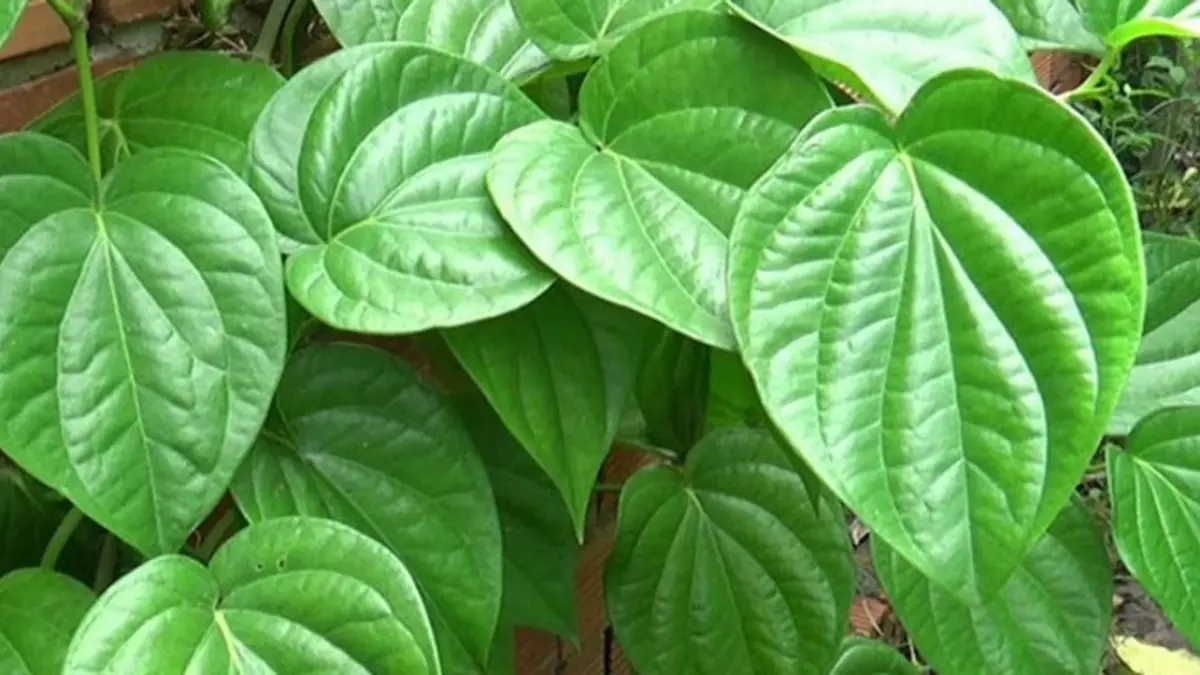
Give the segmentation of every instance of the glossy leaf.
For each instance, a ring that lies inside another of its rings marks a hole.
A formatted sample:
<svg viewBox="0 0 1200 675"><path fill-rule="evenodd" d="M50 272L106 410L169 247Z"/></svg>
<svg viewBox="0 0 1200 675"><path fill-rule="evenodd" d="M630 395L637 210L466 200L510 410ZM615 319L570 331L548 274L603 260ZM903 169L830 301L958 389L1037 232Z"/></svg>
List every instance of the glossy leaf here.
<svg viewBox="0 0 1200 675"><path fill-rule="evenodd" d="M1156 35L1184 38L1200 37L1200 3L1195 0L1078 0L1078 4L1086 22L1091 30L1104 37L1107 44L1114 49L1119 49L1140 38Z"/></svg>
<svg viewBox="0 0 1200 675"><path fill-rule="evenodd" d="M72 643L63 675L180 675L196 673L334 673L349 675L436 675L440 673L428 615L409 570L384 547L346 526L315 518L284 518L254 525L230 538L214 556L208 569L195 560L174 554L153 559L113 585L87 614Z"/></svg>
<svg viewBox="0 0 1200 675"><path fill-rule="evenodd" d="M650 20L680 10L717 7L721 4L720 0L511 0L520 23L539 46L558 61L571 61L603 55L624 35Z"/></svg>
<svg viewBox="0 0 1200 675"><path fill-rule="evenodd" d="M876 641L858 637L852 637L845 640L831 670L828 675L921 675L921 670L892 647Z"/></svg>
<svg viewBox="0 0 1200 675"><path fill-rule="evenodd" d="M966 70L928 84L892 129L877 110L862 106L837 109L817 119L747 200L733 237L730 278L732 313L741 349L769 416L822 480L884 539L935 581L966 599L987 596L1000 588L1068 499L1090 459L1121 390L1138 344L1143 300L1140 240L1128 189L1110 152L1081 118L1033 86Z"/></svg>
<svg viewBox="0 0 1200 675"><path fill-rule="evenodd" d="M670 330L660 330L646 352L637 381L636 396L646 427L646 437L651 444L682 453L694 446L704 434L709 390L710 368L712 349Z"/></svg>
<svg viewBox="0 0 1200 675"><path fill-rule="evenodd" d="M4 45L11 35L27 4L27 0L0 0L0 46Z"/></svg>
<svg viewBox="0 0 1200 675"><path fill-rule="evenodd" d="M743 194L776 159L809 119L831 104L822 85L793 53L733 18L712 13L691 11L671 14L646 24L626 38L590 71L580 91L580 128L550 120L516 130L497 145L487 185L501 213L532 252L567 281L600 298L639 311L700 342L730 349L734 345L728 319L724 276L728 233Z"/></svg>
<svg viewBox="0 0 1200 675"><path fill-rule="evenodd" d="M251 181L269 209L291 255L286 266L288 289L314 317L336 328L365 333L408 333L463 324L502 315L531 302L549 287L554 277L537 263L503 223L487 197L483 180L491 148L506 132L544 117L517 88L482 67L428 48L402 44L373 44L341 50L293 78L268 105L253 135Z"/></svg>
<svg viewBox="0 0 1200 675"><path fill-rule="evenodd" d="M1011 24L989 0L915 0L881 3L876 0L731 0L731 5L741 15L797 48L824 77L844 82L865 95L870 95L891 112L901 111L921 86L946 72L966 68L981 69L1003 76L1035 83L1033 68Z"/></svg>
<svg viewBox="0 0 1200 675"><path fill-rule="evenodd" d="M1093 514L1079 502L1070 503L1006 583L1002 591L985 604L965 604L932 583L881 540L873 538L873 559L880 579L898 615L918 649L939 675L1009 675L1013 673L1038 673L1042 675L1091 675L1099 671L1108 633L1112 609L1112 572L1101 532Z"/></svg>
<svg viewBox="0 0 1200 675"><path fill-rule="evenodd" d="M237 503L251 523L289 515L328 517L352 526L385 544L412 571L429 605L436 630L443 619L449 631L438 631L439 644L457 641L482 663L495 629L501 598L501 533L487 476L469 435L454 410L401 359L374 348L344 344L314 344L293 355L279 388L272 417L231 487Z"/></svg>
<svg viewBox="0 0 1200 675"><path fill-rule="evenodd" d="M643 469L626 484L620 499L616 542L606 570L606 601L615 632L633 667L642 675L688 675L704 673L755 673L759 675L825 675L840 644L853 590L854 572L841 509L836 502L825 497L816 511L800 476L791 467L786 456L766 431L727 429L708 435L689 453L685 471L661 465Z"/></svg>
<svg viewBox="0 0 1200 675"><path fill-rule="evenodd" d="M102 156L107 171L127 157L152 148L172 147L194 150L208 155L226 164L240 174L247 167L247 144L255 122L269 100L283 84L283 78L266 63L256 60L245 60L214 52L200 51L170 51L150 57L133 68L118 70L97 81ZM83 110L76 93L30 125L30 129L59 137L86 153Z"/></svg>
<svg viewBox="0 0 1200 675"><path fill-rule="evenodd" d="M281 372L285 349L284 305L279 258L269 218L252 192L230 169L208 157L179 149L147 151L124 162L94 193L86 161L69 145L37 133L0 136L0 224L0 372L0 445L19 465L78 505L86 514L147 555L175 551L216 504L256 436Z"/></svg>
<svg viewBox="0 0 1200 675"><path fill-rule="evenodd" d="M1079 12L1070 0L992 0L993 4L1003 12L1024 41L1027 48L1033 50L1070 49L1102 56L1104 50L1103 41L1087 29Z"/></svg>
<svg viewBox="0 0 1200 675"><path fill-rule="evenodd" d="M14 571L0 578L0 671L8 675L62 675L63 664L73 633L94 601L94 597L90 590L75 579L49 570L33 568Z"/></svg>
<svg viewBox="0 0 1200 675"><path fill-rule="evenodd" d="M1200 407L1177 407L1162 410L1141 421L1129 435L1127 452L1112 448L1108 453L1109 486L1111 491L1113 534L1121 559L1178 628L1193 641L1200 641L1200 504L1197 500L1200 488Z"/></svg>

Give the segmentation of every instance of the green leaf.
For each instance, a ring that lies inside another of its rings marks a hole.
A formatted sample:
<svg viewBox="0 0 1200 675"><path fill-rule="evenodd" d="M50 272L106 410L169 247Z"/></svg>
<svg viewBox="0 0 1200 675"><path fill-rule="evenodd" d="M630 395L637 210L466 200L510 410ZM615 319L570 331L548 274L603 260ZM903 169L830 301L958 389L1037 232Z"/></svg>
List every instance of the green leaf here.
<svg viewBox="0 0 1200 675"><path fill-rule="evenodd" d="M1094 32L1104 37L1109 47L1118 50L1140 38L1157 35L1182 38L1200 37L1200 3L1195 0L1077 0L1087 26Z"/></svg>
<svg viewBox="0 0 1200 675"><path fill-rule="evenodd" d="M1200 241L1151 232L1143 235L1147 283L1145 325L1136 363L1108 428L1109 435L1126 435L1138 421L1155 410L1172 406L1200 404L1200 333L1196 329L1200 316Z"/></svg>
<svg viewBox="0 0 1200 675"><path fill-rule="evenodd" d="M893 648L880 642L859 637L850 637L845 640L831 670L828 675L921 675L921 670Z"/></svg>
<svg viewBox="0 0 1200 675"><path fill-rule="evenodd" d="M370 2L359 0L315 0L316 7L340 43L347 47L380 42L405 42L429 45L487 67L511 79L524 79L549 64L549 57L529 41L517 20L508 0L377 0Z"/></svg>
<svg viewBox="0 0 1200 675"><path fill-rule="evenodd" d="M283 78L266 63L256 60L244 60L213 52L201 51L172 51L150 57L133 68L116 71L97 81L97 88L103 161L107 171L125 158L148 149L170 147L194 150L212 156L241 174L247 166L247 146L253 126L269 100L283 84ZM77 93L29 125L30 129L59 137L86 153L83 110Z"/></svg>
<svg viewBox="0 0 1200 675"><path fill-rule="evenodd" d="M1087 29L1079 12L1070 0L992 0L993 4L1002 11L1025 42L1027 48L1033 50L1049 50L1065 48L1101 56L1104 51L1103 41Z"/></svg>
<svg viewBox="0 0 1200 675"><path fill-rule="evenodd" d="M650 20L679 10L718 7L722 0L512 0L512 5L518 19L533 40L551 56L560 61L570 61L603 55L623 36Z"/></svg>
<svg viewBox="0 0 1200 675"><path fill-rule="evenodd" d="M710 356L705 422L705 432L727 427L766 428L769 422L759 400L753 380L739 356L725 352L713 350Z"/></svg>
<svg viewBox="0 0 1200 675"><path fill-rule="evenodd" d="M647 439L651 444L682 453L694 446L704 434L709 390L710 365L712 349L671 330L659 330L658 338L648 349L638 377L636 395L646 426Z"/></svg>
<svg viewBox="0 0 1200 675"><path fill-rule="evenodd" d="M635 318L632 322L627 312L559 284L524 309L495 319L445 331L445 339L457 358L478 385L506 426L555 483L571 515L577 536L582 540L587 518L587 509L600 469L617 434L625 404L631 391L640 353L643 325Z"/></svg>
<svg viewBox="0 0 1200 675"><path fill-rule="evenodd" d="M1128 187L1111 153L1085 121L1038 88L974 71L959 71L927 84L892 128L877 110L860 105L831 111L816 120L746 201L732 239L730 290L733 320L744 357L769 416L821 479L880 535L935 582L969 600L996 592L1066 502L1092 456L1131 366L1140 334L1143 299L1140 240Z"/></svg>
<svg viewBox="0 0 1200 675"><path fill-rule="evenodd" d="M1066 507L1008 581L1001 592L985 604L965 604L931 582L882 541L873 537L873 558L878 575L910 637L938 675L1008 675L1014 673L1037 673L1041 675L1088 675L1098 672L1106 644L1112 608L1112 572L1101 532L1093 514L1081 503L1073 501Z"/></svg>
<svg viewBox="0 0 1200 675"><path fill-rule="evenodd" d="M201 18L205 27L210 31L215 32L220 31L228 21L235 0L201 0L198 2Z"/></svg>
<svg viewBox="0 0 1200 675"><path fill-rule="evenodd" d="M27 0L0 0L0 47L8 40L16 26L27 4Z"/></svg>
<svg viewBox="0 0 1200 675"><path fill-rule="evenodd" d="M284 518L250 526L226 542L213 558L208 569L193 559L171 554L151 560L114 584L91 609L73 639L63 675L114 673L125 675L180 675L196 673L303 673L439 675L429 618L409 570L384 547L349 527L317 518Z"/></svg>
<svg viewBox="0 0 1200 675"><path fill-rule="evenodd" d="M793 53L730 17L695 11L675 13L649 22L627 37L590 71L580 93L580 128L549 120L512 132L497 145L487 185L502 214L533 253L562 277L591 294L642 313L703 343L732 350L724 277L728 233L743 195L815 114L831 105L823 86Z"/></svg>
<svg viewBox="0 0 1200 675"><path fill-rule="evenodd" d="M483 180L491 149L505 132L545 117L517 88L480 66L425 47L401 44L372 44L341 50L293 78L269 104L253 134L251 181L263 199L291 254L285 270L291 294L316 318L335 328L365 333L409 333L469 323L505 314L529 303L549 287L554 277L538 264L503 223L488 198Z"/></svg>
<svg viewBox="0 0 1200 675"><path fill-rule="evenodd" d="M228 167L195 152L173 149L146 151L125 161L95 190L85 160L72 147L44 135L25 133L0 137L0 345L0 445L21 467L77 504L86 514L147 555L176 551L217 503L258 432L283 366L286 337L280 263L270 221L253 192Z"/></svg>
<svg viewBox="0 0 1200 675"><path fill-rule="evenodd" d="M272 417L231 487L235 498L250 523L290 515L327 517L346 523L384 543L412 572L427 600L441 647L456 640L479 662L485 662L500 607L502 578L501 535L488 478L466 429L453 409L400 358L370 347L328 343L311 345L293 355L279 388Z"/></svg>
<svg viewBox="0 0 1200 675"><path fill-rule="evenodd" d="M1127 452L1111 448L1108 453L1108 472L1111 492L1113 534L1121 559L1178 628L1194 642L1200 641L1200 570L1194 553L1200 545L1200 431L1200 407L1174 407L1157 412L1138 423L1129 436Z"/></svg>
<svg viewBox="0 0 1200 675"><path fill-rule="evenodd" d="M30 480L14 468L0 466L0 575L22 567L37 565L43 551L65 510L52 507L39 493L41 486Z"/></svg>
<svg viewBox="0 0 1200 675"><path fill-rule="evenodd" d="M72 635L94 601L94 597L89 589L70 577L48 570L34 568L14 571L0 578L0 671L8 675L62 675L64 662Z"/></svg>
<svg viewBox="0 0 1200 675"><path fill-rule="evenodd" d="M621 494L615 545L606 572L606 599L614 629L633 667L642 675L687 675L718 672L769 675L825 675L841 641L854 586L854 570L841 509L833 499L824 498L816 511L803 482L767 431L727 429L709 435L689 453L685 471L660 465L642 470L627 483Z"/></svg>
<svg viewBox="0 0 1200 675"><path fill-rule="evenodd" d="M869 95L890 111L901 112L920 87L943 73L962 68L980 69L1033 83L1037 81L1031 64L1009 20L988 0L915 0L881 3L876 0L730 0L735 12L797 48L824 77L845 83L865 95Z"/></svg>

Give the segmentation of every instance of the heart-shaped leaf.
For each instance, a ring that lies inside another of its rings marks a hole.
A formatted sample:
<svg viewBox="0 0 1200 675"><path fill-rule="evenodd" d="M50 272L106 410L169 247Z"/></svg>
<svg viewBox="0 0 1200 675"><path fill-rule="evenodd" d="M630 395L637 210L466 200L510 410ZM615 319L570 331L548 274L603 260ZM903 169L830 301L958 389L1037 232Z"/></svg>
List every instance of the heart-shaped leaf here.
<svg viewBox="0 0 1200 675"><path fill-rule="evenodd" d="M240 174L247 166L247 144L256 120L270 99L284 83L283 77L266 63L256 60L245 60L214 52L200 51L170 51L150 57L133 68L117 70L96 82L100 120L101 146L106 171L130 155L152 148L173 147L199 151L223 162ZM84 117L79 95L75 94L32 123L30 129L59 137L86 153ZM214 103L214 96L220 97L220 104Z"/></svg>
<svg viewBox="0 0 1200 675"><path fill-rule="evenodd" d="M743 194L778 157L808 120L831 104L823 86L793 53L731 17L705 12L674 13L650 22L628 36L590 71L580 91L580 128L548 120L513 132L498 144L487 182L499 210L534 254L566 280L594 295L642 313L704 343L732 349L724 280L728 233Z"/></svg>
<svg viewBox="0 0 1200 675"><path fill-rule="evenodd" d="M1112 449L1108 452L1108 469L1113 510L1112 519L1114 537L1121 559L1181 631L1194 642L1200 642L1200 567L1196 566L1192 552L1200 548L1200 465L1200 407L1178 407L1161 410L1138 423L1129 436L1127 451Z"/></svg>
<svg viewBox="0 0 1200 675"><path fill-rule="evenodd" d="M174 149L149 150L127 160L94 189L85 160L70 145L43 135L24 133L0 138L0 345L0 447L34 476L66 496L92 518L147 555L175 551L216 504L256 436L283 367L286 337L280 263L270 220L252 191L229 168L199 153Z"/></svg>
<svg viewBox="0 0 1200 675"><path fill-rule="evenodd" d="M859 637L852 637L845 640L831 670L828 675L921 675L921 670L893 648L880 642Z"/></svg>
<svg viewBox="0 0 1200 675"><path fill-rule="evenodd" d="M28 0L0 0L0 46L7 42L23 12Z"/></svg>
<svg viewBox="0 0 1200 675"><path fill-rule="evenodd" d="M196 673L304 673L440 675L429 618L409 570L384 547L345 525L314 518L284 518L250 526L233 537L214 556L208 569L193 559L175 555L156 557L113 585L89 611L72 642L63 675L180 675Z"/></svg>
<svg viewBox="0 0 1200 675"><path fill-rule="evenodd" d="M535 42L547 53L560 61L572 61L603 55L623 36L649 20L678 10L718 7L722 0L512 0L513 8L521 24Z"/></svg>
<svg viewBox="0 0 1200 675"><path fill-rule="evenodd" d="M1110 48L1118 50L1140 38L1157 35L1185 38L1194 38L1200 36L1200 2L1193 0L1078 0L1079 7L1089 28L1097 34L1103 36Z"/></svg>
<svg viewBox="0 0 1200 675"><path fill-rule="evenodd" d="M955 69L975 68L1034 83L1033 68L1014 30L1004 15L988 0L911 0L882 3L872 0L730 0L737 13L797 48L823 76L845 83L865 95L869 95L890 111L901 111L921 86L939 75Z"/></svg>
<svg viewBox="0 0 1200 675"><path fill-rule="evenodd" d="M1034 86L964 70L930 82L892 128L880 112L864 106L841 108L819 117L747 199L732 240L730 302L739 342L765 408L788 440L828 486L890 544L936 582L967 599L996 592L1066 502L1092 456L1131 366L1140 333L1143 298L1140 240L1128 188L1112 155L1083 119Z"/></svg>
<svg viewBox="0 0 1200 675"><path fill-rule="evenodd" d="M321 516L344 522L384 543L412 571L429 605L440 644L455 640L480 662L485 664L500 608L502 581L501 533L488 478L469 435L454 410L401 359L374 348L345 344L312 344L293 355L279 388L273 415L232 486L235 499L250 522L290 515ZM441 630L440 621L445 620L449 633Z"/></svg>
<svg viewBox="0 0 1200 675"><path fill-rule="evenodd" d="M993 4L1004 13L1018 33L1024 40L1026 47L1032 50L1051 50L1064 48L1099 55L1104 53L1103 41L1087 29L1079 12L1070 0L992 0Z"/></svg>
<svg viewBox="0 0 1200 675"><path fill-rule="evenodd" d="M95 600L91 591L73 578L48 570L34 568L14 571L0 578L0 671L8 675L62 675L64 662L73 633Z"/></svg>
<svg viewBox="0 0 1200 675"><path fill-rule="evenodd" d="M1112 572L1101 532L1093 514L1078 502L1069 503L1008 581L1001 592L985 604L965 604L930 581L881 540L873 538L873 557L881 582L911 638L939 675L1009 675L1013 673L1038 673L1044 675L1089 675L1099 671L1108 633L1112 607Z"/></svg>
<svg viewBox="0 0 1200 675"><path fill-rule="evenodd" d="M251 179L293 253L286 265L287 286L299 302L319 320L336 328L366 333L407 333L464 324L505 314L532 301L554 281L511 233L489 201L483 181L491 149L506 132L544 117L519 89L483 67L429 48L403 44L370 44L339 51L293 78L269 104L253 134Z"/></svg>
<svg viewBox="0 0 1200 675"><path fill-rule="evenodd" d="M614 630L634 668L643 675L688 675L718 672L790 675L825 675L840 643L853 591L854 573L841 507L826 494L814 501L784 453L764 430L723 429L707 436L688 455L686 470L659 465L642 470L627 483L621 494L615 545L606 572L606 599Z"/></svg>

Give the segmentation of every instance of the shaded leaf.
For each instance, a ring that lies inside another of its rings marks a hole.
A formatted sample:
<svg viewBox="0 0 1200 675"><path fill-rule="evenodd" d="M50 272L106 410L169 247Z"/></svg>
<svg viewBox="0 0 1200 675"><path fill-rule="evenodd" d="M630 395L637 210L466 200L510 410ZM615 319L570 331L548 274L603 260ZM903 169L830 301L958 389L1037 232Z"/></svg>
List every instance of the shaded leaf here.
<svg viewBox="0 0 1200 675"><path fill-rule="evenodd" d="M14 468L0 466L0 575L22 567L38 565L44 549L66 509L50 504L41 493L45 488L30 480Z"/></svg>
<svg viewBox="0 0 1200 675"><path fill-rule="evenodd" d="M1103 41L1087 29L1079 12L1070 0L991 0L1005 15L1024 41L1027 48L1033 50L1069 49L1102 56L1104 49Z"/></svg>
<svg viewBox="0 0 1200 675"><path fill-rule="evenodd" d="M539 46L558 61L570 61L603 55L624 35L650 20L679 10L717 7L722 3L718 0L511 0L520 23Z"/></svg>
<svg viewBox="0 0 1200 675"><path fill-rule="evenodd" d="M1200 37L1200 3L1195 0L1077 0L1081 12L1089 28L1097 34L1103 36L1110 48L1119 49L1140 38L1156 35L1183 38Z"/></svg>
<svg viewBox="0 0 1200 675"><path fill-rule="evenodd" d="M91 591L75 579L49 570L32 568L14 571L0 578L0 671L8 675L62 675L64 662L72 635L95 599Z"/></svg>
<svg viewBox="0 0 1200 675"><path fill-rule="evenodd" d="M671 330L658 330L658 337L647 350L638 379L636 395L646 427L646 436L651 444L682 453L694 446L704 434L709 390L710 368L712 349Z"/></svg>
<svg viewBox="0 0 1200 675"><path fill-rule="evenodd" d="M859 637L852 637L845 640L831 670L828 675L921 675L920 669L889 645Z"/></svg>
<svg viewBox="0 0 1200 675"><path fill-rule="evenodd" d="M721 351L713 350L710 355L705 424L705 432L726 427L766 428L769 423L758 397L754 382L739 356Z"/></svg>

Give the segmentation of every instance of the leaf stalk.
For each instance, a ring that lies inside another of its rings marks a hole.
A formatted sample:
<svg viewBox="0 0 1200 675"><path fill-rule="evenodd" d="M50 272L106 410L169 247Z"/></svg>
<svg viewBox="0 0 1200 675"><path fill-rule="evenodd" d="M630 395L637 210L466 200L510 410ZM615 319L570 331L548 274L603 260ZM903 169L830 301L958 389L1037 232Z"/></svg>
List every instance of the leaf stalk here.
<svg viewBox="0 0 1200 675"><path fill-rule="evenodd" d="M62 552L83 519L83 512L74 506L60 522L46 548L41 560L41 567L48 569L54 569Z"/></svg>

